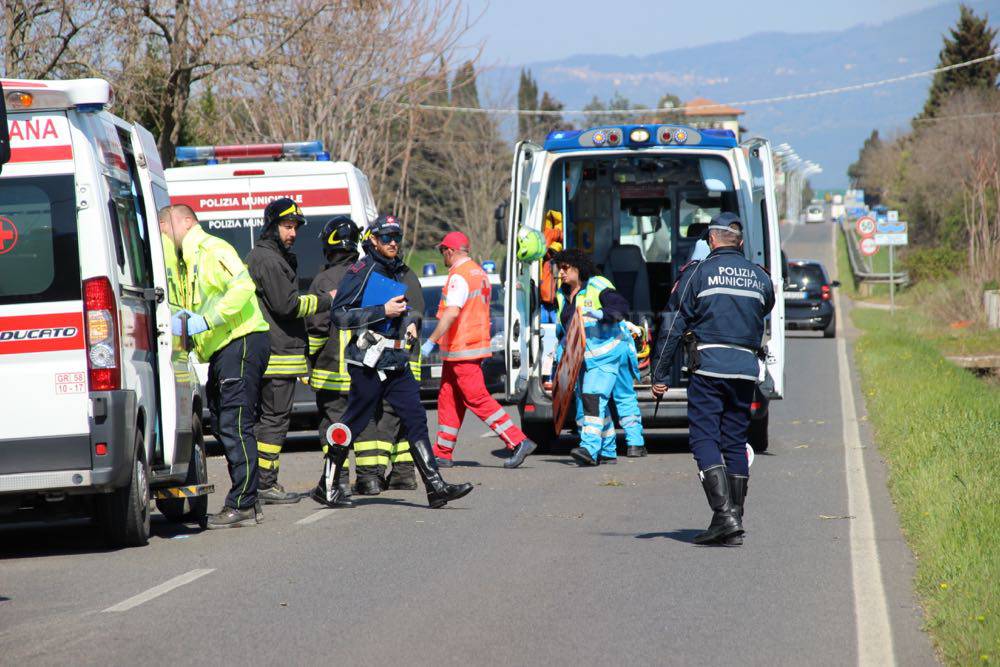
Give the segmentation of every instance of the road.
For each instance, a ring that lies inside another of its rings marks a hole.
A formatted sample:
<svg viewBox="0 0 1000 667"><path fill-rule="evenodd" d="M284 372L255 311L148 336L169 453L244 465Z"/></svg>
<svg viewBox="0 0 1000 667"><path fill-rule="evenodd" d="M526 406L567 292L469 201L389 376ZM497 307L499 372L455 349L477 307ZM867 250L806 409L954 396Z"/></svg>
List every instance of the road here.
<svg viewBox="0 0 1000 667"><path fill-rule="evenodd" d="M533 456L520 470L507 471L491 452L498 444L479 423L465 425L458 458L463 464L445 472L447 479L474 482L475 492L444 510L427 511L423 492L392 492L364 500L353 510L320 510L312 501L266 509L266 523L256 528L204 533L154 520L154 536L147 548L106 552L87 526L71 524L52 530L0 530L0 654L5 664L299 664L323 662L349 664L658 664L842 665L892 661L910 666L936 663L911 591L913 564L886 491L884 467L864 427L864 406L858 399L862 448L848 452L838 367L838 341L795 332L788 339L787 398L771 406L771 450L754 463L746 509L747 543L740 549L693 547L691 537L707 525L709 514L682 431L650 436L651 456L582 470L560 455ZM316 482L321 457L305 434L294 438L281 466L284 485L303 492ZM785 246L790 257L820 258L833 268L829 224L792 227ZM857 501L859 467L845 465L851 455L863 460L871 506ZM216 456L210 463L215 483L225 482L224 462ZM870 519L875 540L864 540L865 518Z"/></svg>

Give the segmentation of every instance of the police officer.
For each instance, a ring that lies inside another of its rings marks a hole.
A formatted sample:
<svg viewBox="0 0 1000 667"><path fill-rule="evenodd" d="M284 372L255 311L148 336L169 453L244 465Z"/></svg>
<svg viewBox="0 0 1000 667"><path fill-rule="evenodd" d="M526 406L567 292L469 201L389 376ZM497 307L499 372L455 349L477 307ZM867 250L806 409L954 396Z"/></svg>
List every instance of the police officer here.
<svg viewBox="0 0 1000 667"><path fill-rule="evenodd" d="M291 248L296 239L298 227L306 222L300 206L290 198L280 198L269 203L264 210L264 223L260 237L246 259L249 272L256 285L256 291L271 331L271 353L261 389L260 413L255 429L259 453L260 484L259 497L264 504L296 503L300 500L299 494L286 492L278 482L279 456L290 425L296 381L307 374L305 318L319 311L328 311L332 301L330 294L300 294L298 287L297 259Z"/></svg>
<svg viewBox="0 0 1000 667"><path fill-rule="evenodd" d="M224 448L232 483L222 510L208 518L208 529L228 528L259 523L262 517L257 500L257 446L253 426L259 399L261 380L269 358L269 327L262 314L255 295L255 286L235 249L226 242L203 231L189 206L176 204L160 212L159 220L161 233L170 240L175 250L176 264L171 261L171 268L176 270L176 287L184 310L173 315L172 328L175 335L181 335L185 314L187 318L187 333L193 337L194 349L199 359L210 363L206 388L216 436Z"/></svg>
<svg viewBox="0 0 1000 667"><path fill-rule="evenodd" d="M633 382L639 378L637 354L627 320L629 304L608 279L597 274L588 256L578 249L571 248L555 254L561 285L557 293L558 315L557 334L561 337L556 357L562 356L564 334L578 309L583 317L586 343L580 386L576 392L578 425L580 429L580 446L571 450L570 454L582 467L617 462L616 433L608 403L613 399L626 437L629 456L645 456L641 417Z"/></svg>
<svg viewBox="0 0 1000 667"><path fill-rule="evenodd" d="M394 215L382 215L371 226L371 235L363 244L366 256L350 267L338 288L331 311L334 327L351 330L351 339L347 346L347 364L351 381L346 410L339 423L331 426L331 432L340 434L326 453L332 469L324 478L321 487L324 504L333 505L343 494L335 485L348 454L348 446L369 423L383 399L392 405L403 424L417 470L424 481L430 507L438 508L471 492L472 484L447 484L441 477L430 445L425 411L420 402L419 387L411 372L409 347L419 344L418 332L421 313L407 308L407 297L416 297L412 287L407 286L405 295L395 296L383 303L363 306L368 288L376 292L377 284L386 280L402 282L408 269L399 257L403 230Z"/></svg>
<svg viewBox="0 0 1000 667"><path fill-rule="evenodd" d="M675 284L677 312L668 317L669 325L660 330L660 355L652 370L652 394L658 400L666 392L670 369L678 345L684 341L690 378L687 391L690 444L713 516L709 528L694 538L696 544L719 542L729 545L743 544L742 514L747 488L749 470L745 443L750 420L750 405L756 384L764 377L763 344L766 317L774 305L773 285L766 271L747 260L742 253L742 223L734 213L722 213L710 222L708 240L711 251L706 259L688 266Z"/></svg>

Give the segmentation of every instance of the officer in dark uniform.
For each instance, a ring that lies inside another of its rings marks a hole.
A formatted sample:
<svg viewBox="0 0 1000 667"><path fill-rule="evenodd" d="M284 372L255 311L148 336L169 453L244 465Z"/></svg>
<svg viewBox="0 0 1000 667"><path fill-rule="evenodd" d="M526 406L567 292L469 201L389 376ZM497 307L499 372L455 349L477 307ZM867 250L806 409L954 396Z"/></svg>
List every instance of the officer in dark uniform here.
<svg viewBox="0 0 1000 667"><path fill-rule="evenodd" d="M279 456L290 425L296 381L308 374L306 355L307 340L305 318L319 311L327 312L332 302L330 294L300 294L298 287L297 259L291 248L295 241L298 227L306 222L302 210L296 202L287 198L280 198L268 204L264 212L264 225L259 239L246 259L247 266L257 288L256 292L270 329L270 357L261 388L260 411L254 432L258 443L259 499L266 504L299 502L299 494L286 492L278 482Z"/></svg>
<svg viewBox="0 0 1000 667"><path fill-rule="evenodd" d="M399 257L402 238L402 227L393 215L382 215L371 226L371 234L363 245L366 255L348 269L337 290L331 310L331 317L335 328L351 331L351 338L346 348L350 387L346 409L339 423L330 427L341 432L341 437L332 443L327 452L331 470L324 474L318 501L333 507L342 496L342 489L328 487L336 483L347 457L350 444L369 424L383 399L390 404L402 422L416 468L424 482L430 507L438 508L471 492L472 484L448 484L441 478L429 440L426 415L419 396L420 388L410 369L410 349L415 345L419 347L419 325L422 313L407 307L407 299L419 286L407 286L406 295L395 297L380 305L361 306L373 275L403 283L408 269Z"/></svg>
<svg viewBox="0 0 1000 667"><path fill-rule="evenodd" d="M689 264L676 282L671 299L678 309L667 317L668 326L661 328L658 357L652 369L652 395L659 400L665 392L674 355L682 339L687 355L687 368L690 378L687 394L691 450L698 465L704 490L714 514L709 528L694 538L696 544L719 542L729 545L743 544L742 514L749 472L746 448L746 437L750 422L750 406L756 385L764 377L763 344L766 317L773 307L775 298L770 277L765 270L746 259L743 254L742 225L737 215L723 212L709 224L710 254L702 261Z"/></svg>

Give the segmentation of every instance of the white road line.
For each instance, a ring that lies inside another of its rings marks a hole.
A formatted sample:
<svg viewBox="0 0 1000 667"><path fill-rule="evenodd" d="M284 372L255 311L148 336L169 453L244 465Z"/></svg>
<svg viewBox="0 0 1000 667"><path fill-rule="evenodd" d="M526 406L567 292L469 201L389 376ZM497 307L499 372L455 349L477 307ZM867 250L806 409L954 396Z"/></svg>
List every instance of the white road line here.
<svg viewBox="0 0 1000 667"><path fill-rule="evenodd" d="M196 569L173 578L161 584L123 601L113 606L103 610L103 612L123 612L145 603L179 587L192 582L214 571L214 569Z"/></svg>
<svg viewBox="0 0 1000 667"><path fill-rule="evenodd" d="M834 297L838 315L836 328L839 378L845 452L845 462L848 497L848 514L854 517L850 524L851 559L858 655L858 665L896 665L887 602L882 577L869 491L847 353L843 322L846 315L838 291Z"/></svg>
<svg viewBox="0 0 1000 667"><path fill-rule="evenodd" d="M308 516L296 521L296 525L304 525L313 523L322 519L327 516L333 516L336 512L329 508L319 510Z"/></svg>

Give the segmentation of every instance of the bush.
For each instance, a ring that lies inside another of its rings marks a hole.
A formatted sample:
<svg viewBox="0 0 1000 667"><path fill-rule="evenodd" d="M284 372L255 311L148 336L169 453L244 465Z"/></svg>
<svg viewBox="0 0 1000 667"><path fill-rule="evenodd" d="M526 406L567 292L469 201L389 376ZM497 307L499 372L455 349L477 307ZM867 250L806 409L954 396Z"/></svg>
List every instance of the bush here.
<svg viewBox="0 0 1000 667"><path fill-rule="evenodd" d="M961 272L965 265L965 253L946 246L937 246L939 247L920 248L909 251L903 259L903 265L909 274L910 279L915 282L927 280L932 281L944 280L952 277Z"/></svg>

